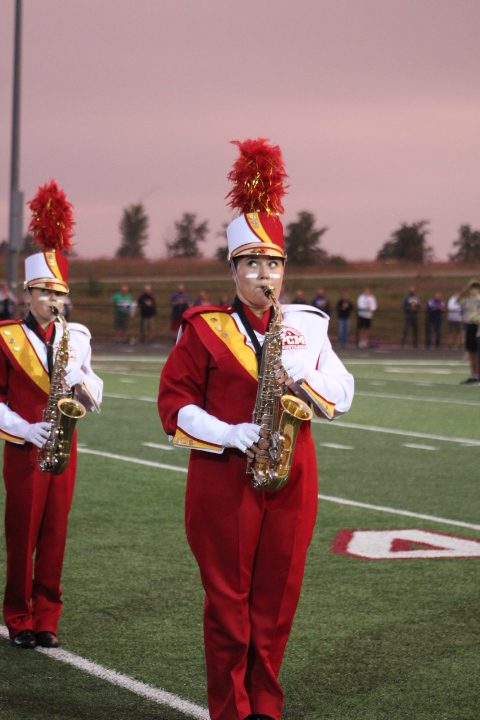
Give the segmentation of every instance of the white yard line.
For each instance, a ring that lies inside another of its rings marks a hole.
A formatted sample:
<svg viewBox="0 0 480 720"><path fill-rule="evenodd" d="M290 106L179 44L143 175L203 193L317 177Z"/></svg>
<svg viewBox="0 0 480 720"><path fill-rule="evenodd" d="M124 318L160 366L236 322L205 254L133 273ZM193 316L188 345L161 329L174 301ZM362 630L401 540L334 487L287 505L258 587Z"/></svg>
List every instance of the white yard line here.
<svg viewBox="0 0 480 720"><path fill-rule="evenodd" d="M156 449L171 451L175 449L173 445L162 444L158 443L150 442L142 442L142 446L148 447Z"/></svg>
<svg viewBox="0 0 480 720"><path fill-rule="evenodd" d="M85 447L78 447L78 453L95 455L111 459L157 468L186 473L188 472L186 467L175 466L128 456L125 456L92 449Z"/></svg>
<svg viewBox="0 0 480 720"><path fill-rule="evenodd" d="M411 443L403 443L403 446L408 448L424 450L433 451L437 450L438 448L434 446L426 445Z"/></svg>
<svg viewBox="0 0 480 720"><path fill-rule="evenodd" d="M127 371L129 377L153 379L159 380L159 374L157 370L153 370L150 372L133 372L130 370L123 369L121 370L108 370L101 368L102 376L107 374L124 376Z"/></svg>
<svg viewBox="0 0 480 720"><path fill-rule="evenodd" d="M131 362L151 364L163 362L166 362L168 356L164 355L143 355L145 356L133 354L133 350L131 354L105 355L95 353L95 362L103 363L104 362L112 362L120 365L123 362Z"/></svg>
<svg viewBox="0 0 480 720"><path fill-rule="evenodd" d="M388 358L382 359L375 359L369 358L365 359L343 358L344 365L376 365L397 366L440 367L442 366L455 367L459 369L465 369L466 363L461 360L447 360L431 359L433 360L401 359Z"/></svg>
<svg viewBox="0 0 480 720"><path fill-rule="evenodd" d="M52 649L36 648L36 651L56 660L76 668L88 674L122 688L158 704L172 708L187 716L201 720L209 720L209 714L207 709L160 688L157 688L115 671L63 649ZM0 626L0 635L8 639L8 632L6 626ZM16 652L27 652L22 650Z"/></svg>
<svg viewBox="0 0 480 720"><path fill-rule="evenodd" d="M386 506L379 506L375 505L333 496L319 495L322 500L339 504L392 514L419 519L426 520L430 522L445 524L476 530L480 530L480 525L466 522L453 520L448 518L441 517L418 513L411 511L403 510Z"/></svg>
<svg viewBox="0 0 480 720"><path fill-rule="evenodd" d="M397 429L393 429L377 426L364 425L356 423L352 423L336 420L334 426L339 428L360 430L364 431L389 434L398 435L407 437L418 438L435 441L458 443L458 444L472 446L480 446L480 440L469 438L447 436ZM314 419L313 422L323 423L326 421Z"/></svg>
<svg viewBox="0 0 480 720"><path fill-rule="evenodd" d="M421 404L426 403L435 403L452 405L471 406L478 408L480 407L480 397L478 397L476 401L453 400L444 398L432 398L394 394L375 392L366 392L356 391L355 396L384 399L405 400L403 401L414 402Z"/></svg>
<svg viewBox="0 0 480 720"><path fill-rule="evenodd" d="M323 442L318 444L322 447L324 447L333 449L348 450L352 450L355 448L352 446L344 445L336 443Z"/></svg>
<svg viewBox="0 0 480 720"><path fill-rule="evenodd" d="M346 505L384 512L410 517L428 520L432 522L457 526L466 527L471 529L480 530L480 525L454 520L446 518L417 513L410 511L364 503L352 500L319 494L319 499ZM101 451L91 450L87 448L78 448L78 453L92 454L121 461L141 464L184 473L188 472L186 467L169 465L153 462L127 456L117 455L110 453L105 453Z"/></svg>
<svg viewBox="0 0 480 720"><path fill-rule="evenodd" d="M119 393L103 393L103 398L117 399L133 401L137 401L155 403L157 402L157 398L149 396L139 396L133 397L130 395L126 395Z"/></svg>

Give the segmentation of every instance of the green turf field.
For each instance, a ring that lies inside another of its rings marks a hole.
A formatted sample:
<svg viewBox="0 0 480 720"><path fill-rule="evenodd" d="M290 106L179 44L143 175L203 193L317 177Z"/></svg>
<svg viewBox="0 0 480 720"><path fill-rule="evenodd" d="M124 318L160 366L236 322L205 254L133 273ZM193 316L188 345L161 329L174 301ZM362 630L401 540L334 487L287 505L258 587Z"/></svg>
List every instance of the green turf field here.
<svg viewBox="0 0 480 720"><path fill-rule="evenodd" d="M372 560L333 552L331 548L340 531L363 531L362 537L384 537L382 531L416 530L480 541L479 461L480 447L480 387L459 385L468 370L462 361L442 361L434 354L421 360L348 357L344 360L356 379L356 395L351 412L336 423L314 423L320 471L320 509L301 600L281 673L286 695L284 720L478 720L480 635L479 626L480 557L418 557L417 551L426 551L417 541L396 547L409 557ZM97 356L95 370L106 380L103 412L79 422L81 451L63 580L65 606L61 622L61 651L26 651L13 648L0 636L0 719L5 720L156 720L207 719L202 637L202 594L197 571L183 535L183 500L188 452L169 449L157 417L156 396L161 357ZM4 550L2 538L0 577L3 586Z"/></svg>

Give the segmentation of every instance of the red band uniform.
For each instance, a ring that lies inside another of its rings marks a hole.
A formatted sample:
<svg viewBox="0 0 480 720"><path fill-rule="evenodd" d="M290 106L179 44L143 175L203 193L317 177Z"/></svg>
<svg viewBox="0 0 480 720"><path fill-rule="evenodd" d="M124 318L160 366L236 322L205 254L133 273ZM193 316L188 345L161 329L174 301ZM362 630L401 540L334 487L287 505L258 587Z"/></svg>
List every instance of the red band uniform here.
<svg viewBox="0 0 480 720"><path fill-rule="evenodd" d="M4 479L6 491L5 525L7 556L7 569L3 608L4 619L13 643L26 648L35 647L35 634L53 633L55 645L62 605L61 574L66 540L68 517L73 495L77 459L76 432L73 440L69 464L61 474L40 471L38 461L39 448L45 441L45 425L42 421L50 390L50 375L63 332L62 323L49 320L51 304L60 307L68 291L68 264L65 256L53 249L26 258L26 291L31 310L23 321L7 321L0 323L0 436L5 440L4 457ZM69 356L65 379L75 397L89 410L100 410L103 382L91 369L90 333L86 327L77 323L69 323ZM59 191L53 183L48 186L48 195L55 200Z"/></svg>
<svg viewBox="0 0 480 720"><path fill-rule="evenodd" d="M230 254L239 265L233 268L238 295L234 308L194 308L184 313L183 330L162 371L157 403L163 426L177 446L191 448L186 494L186 529L188 541L198 563L205 592L204 634L210 716L212 720L243 720L263 717L281 720L283 694L278 675L300 593L307 550L312 536L317 508L317 469L310 423L303 423L297 438L291 472L287 485L277 492L253 489L247 470L247 460L240 444L233 448L228 439L236 428L252 429L251 421L258 387L258 367L255 344L262 345L271 314L269 306L262 312L253 312L260 282L281 283L276 276L283 275L283 240L279 235L279 220L273 232L266 213L250 213L255 217L238 217L228 238ZM327 333L328 317L311 306L293 305L284 307L282 364L318 413L330 419L348 410L353 396L353 379L332 349ZM242 296L242 288L255 299L251 303Z"/></svg>

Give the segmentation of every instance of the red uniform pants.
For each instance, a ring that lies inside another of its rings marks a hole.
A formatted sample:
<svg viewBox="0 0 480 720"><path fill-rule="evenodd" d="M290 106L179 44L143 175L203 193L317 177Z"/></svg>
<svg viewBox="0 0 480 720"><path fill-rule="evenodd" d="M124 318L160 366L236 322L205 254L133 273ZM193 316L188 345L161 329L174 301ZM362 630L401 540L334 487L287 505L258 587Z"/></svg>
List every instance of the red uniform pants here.
<svg viewBox="0 0 480 720"><path fill-rule="evenodd" d="M318 496L316 462L312 439L308 431L297 441L294 463L288 484L277 493L253 490L245 470L245 456L233 450L216 456L196 451L191 455L186 498L186 526L189 543L198 563L205 592L204 631L210 718L214 720L242 720L252 713L265 714L280 720L283 703L283 692L277 678L300 594L306 556L315 523Z"/></svg>
<svg viewBox="0 0 480 720"><path fill-rule="evenodd" d="M11 637L25 630L57 632L62 605L60 583L67 532L68 514L72 503L76 466L76 442L72 442L72 450L69 465L63 473L56 475L40 471L37 465L38 449L31 444L17 445L6 442L4 457L4 477L6 492L5 525L7 556L7 573L3 609L4 619Z"/></svg>

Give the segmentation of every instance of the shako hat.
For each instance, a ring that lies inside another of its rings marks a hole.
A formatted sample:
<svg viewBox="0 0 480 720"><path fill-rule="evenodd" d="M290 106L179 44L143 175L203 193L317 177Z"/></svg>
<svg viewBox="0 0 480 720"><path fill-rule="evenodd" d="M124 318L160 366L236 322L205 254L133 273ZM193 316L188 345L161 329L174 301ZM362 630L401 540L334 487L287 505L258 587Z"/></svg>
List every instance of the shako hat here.
<svg viewBox="0 0 480 720"><path fill-rule="evenodd" d="M227 177L234 184L227 196L228 205L238 212L238 216L230 222L227 228L228 258L232 259L239 256L250 255L263 255L285 257L283 227L280 216L284 209L281 201L286 191L284 183L286 175L280 147L270 144L264 137L242 141L235 140L230 142L238 147L240 153Z"/></svg>
<svg viewBox="0 0 480 720"><path fill-rule="evenodd" d="M43 250L30 256L25 259L25 286L30 288L41 287L60 292L68 293L68 259L66 255L71 248L71 239L73 235L73 209L64 192L59 189L55 180L39 187L34 198L27 203L32 213L32 218L28 228L32 235L35 242Z"/></svg>

